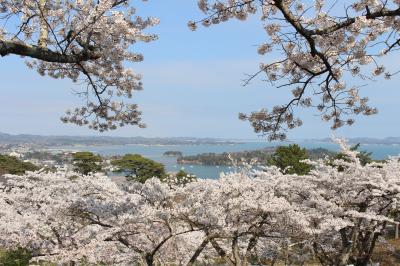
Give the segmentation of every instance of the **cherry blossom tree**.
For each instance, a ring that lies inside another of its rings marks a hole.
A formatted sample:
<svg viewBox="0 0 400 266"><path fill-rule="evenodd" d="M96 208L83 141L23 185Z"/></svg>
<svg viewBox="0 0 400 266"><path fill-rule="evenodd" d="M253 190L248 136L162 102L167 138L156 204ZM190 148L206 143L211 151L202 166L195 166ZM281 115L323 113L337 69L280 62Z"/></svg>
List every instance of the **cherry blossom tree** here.
<svg viewBox="0 0 400 266"><path fill-rule="evenodd" d="M368 265L377 242L383 241L386 225L395 223L392 216L399 209L400 191L400 163L396 158L383 163L373 163L363 166L357 157L357 153L342 143L342 151L346 156L346 160L331 160L305 161L314 167L308 175L284 175L276 166L254 171L245 170L223 175L217 180L200 179L186 184L164 183L156 177L143 183L133 182L117 185L108 177L100 175L76 177L74 173L59 172L55 173L30 172L22 176L6 175L4 182L0 184L0 246L12 248L23 247L32 251L33 261L42 260L60 263L81 262L113 264L168 265L195 265L195 263L237 265L262 264L272 265L277 262L304 264L316 258L323 265Z"/></svg>
<svg viewBox="0 0 400 266"><path fill-rule="evenodd" d="M346 146L344 142L339 141L342 147L342 152L346 158L336 160L331 164L326 160L306 161L315 167L302 181L292 179L295 183L289 181L280 191L288 201L295 204L300 203L299 207L308 218L310 222L312 233L311 237L303 243L311 249L322 265L368 265L376 244L380 241L384 241L383 235L388 224L394 224L393 215L399 208L398 202L400 195L400 181L399 177L400 171L398 158L392 158L383 163L370 163L364 166L358 157L359 153Z"/></svg>
<svg viewBox="0 0 400 266"><path fill-rule="evenodd" d="M6 208L1 211L2 222L1 229L3 233L8 233L9 237L1 240L1 246L9 246L18 245L33 250L33 259L61 262L77 261L100 262L108 264L117 264L131 262L139 262L152 266L157 252L163 244L173 236L179 235L181 229L172 227L169 216L162 206L168 203L170 195L166 185L162 184L156 178L143 185L138 183L123 190L107 177L99 175L76 178L73 173L68 174L64 173L49 174L38 172L18 179L11 177L3 190L6 194L2 201ZM161 256L167 261L168 257Z"/></svg>
<svg viewBox="0 0 400 266"><path fill-rule="evenodd" d="M400 2L396 0L375 0L331 1L317 0L311 1L289 0L232 0L218 1L198 0L198 6L205 16L202 20L189 22L189 27L194 31L199 24L206 26L225 22L233 19L244 20L251 16L259 15L266 33L266 42L259 45L257 53L273 58L280 53L280 57L261 63L259 71L248 78L245 82L246 85L259 74L265 74L269 82L279 90L290 89L293 96L286 104L278 105L269 110L265 109L249 114L240 114L239 118L250 122L257 133L268 134L269 140L284 139L288 130L302 125L302 119L295 117L295 107L315 107L320 113L323 120L332 122L332 129L338 128L346 124L350 125L354 123L353 115L361 114L366 115L376 114L378 109L368 106L368 98L359 96L360 80L372 79L382 75L389 80L396 73L396 69L391 71L382 63L381 57L397 52L400 42L399 30L400 20Z"/></svg>
<svg viewBox="0 0 400 266"><path fill-rule="evenodd" d="M286 237L281 234L284 230L278 230L281 221L287 219L298 226L302 214L290 209L290 204L284 199L274 197L273 187L277 183L268 183L254 180L245 174L237 174L217 180L201 180L183 186L163 183L157 178L149 180L144 184L138 183L129 183L123 187L119 187L107 177L101 175L76 177L74 173L63 173L49 174L39 172L20 177L8 175L1 193L2 198L0 216L1 245L7 247L21 246L33 251L33 260L42 260L59 262L82 261L116 264L138 263L146 265L168 264L191 265L199 260L211 263L220 258L232 265L239 265L254 253L255 246L260 246L259 256L278 244L263 245L270 238L279 240Z"/></svg>
<svg viewBox="0 0 400 266"><path fill-rule="evenodd" d="M115 129L119 126L130 125L136 125L143 127L137 105L129 103L123 100L132 97L133 92L142 89L141 76L125 66L125 61L138 62L144 60L142 55L131 51L130 47L138 41L148 42L157 39L155 35L143 33L145 29L158 23L158 19L152 18L143 18L136 15L136 11L130 4L129 0L114 0L88 1L72 0L60 1L38 0L23 1L9 0L0 0L0 56L17 55L28 58L26 64L30 67L35 69L42 75L47 75L53 78L67 78L80 85L81 89L76 93L83 98L83 106L68 110L62 121L76 124L81 126L86 125L90 128L101 131Z"/></svg>

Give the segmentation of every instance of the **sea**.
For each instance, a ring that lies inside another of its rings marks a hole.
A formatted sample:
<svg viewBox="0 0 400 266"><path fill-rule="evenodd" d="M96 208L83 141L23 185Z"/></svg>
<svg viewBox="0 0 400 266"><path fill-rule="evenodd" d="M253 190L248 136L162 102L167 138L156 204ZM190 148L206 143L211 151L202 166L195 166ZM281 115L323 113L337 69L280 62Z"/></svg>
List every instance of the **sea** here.
<svg viewBox="0 0 400 266"><path fill-rule="evenodd" d="M51 147L52 152L63 151L89 151L103 156L122 155L130 153L135 154L139 154L145 157L164 164L167 172L176 172L182 169L189 173L196 175L199 178L207 178L214 179L219 177L221 173L227 173L239 170L229 166L211 166L191 164L177 164L177 158L164 156L164 152L169 151L180 151L184 156L201 154L202 153L218 153L257 150L269 147L275 147L283 145L287 145L295 143L302 147L309 149L316 148L324 148L333 151L339 151L339 145L330 142L308 141L284 142L274 143L255 141L248 142L228 143L204 144L190 144L168 145L150 145L132 144L124 145L68 146ZM372 152L372 158L378 160L387 158L390 156L398 156L400 153L400 144L362 144L359 150Z"/></svg>

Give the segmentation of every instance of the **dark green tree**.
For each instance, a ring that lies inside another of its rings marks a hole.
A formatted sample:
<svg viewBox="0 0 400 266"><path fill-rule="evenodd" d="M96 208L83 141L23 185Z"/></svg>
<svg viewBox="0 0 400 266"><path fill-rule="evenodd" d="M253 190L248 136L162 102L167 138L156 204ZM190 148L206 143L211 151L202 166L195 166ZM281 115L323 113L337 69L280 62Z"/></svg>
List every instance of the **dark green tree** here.
<svg viewBox="0 0 400 266"><path fill-rule="evenodd" d="M360 162L363 166L373 161L371 157L372 153L372 152L363 151L359 151L360 145L360 143L358 143L350 147L350 150L359 152L357 156L358 159L359 157ZM334 159L339 159L348 160L348 159L346 155L342 153L339 153L334 156Z"/></svg>
<svg viewBox="0 0 400 266"><path fill-rule="evenodd" d="M31 253L27 250L22 248L18 248L13 250L1 251L0 254L0 265L7 266L28 266L29 264L30 259L32 258Z"/></svg>
<svg viewBox="0 0 400 266"><path fill-rule="evenodd" d="M184 186L189 183L193 182L197 180L197 178L196 176L185 171L181 169L176 173L171 175L167 175L165 179L165 182L174 184L175 185Z"/></svg>
<svg viewBox="0 0 400 266"><path fill-rule="evenodd" d="M99 155L96 155L90 152L77 152L72 155L73 158L74 170L84 175L88 175L89 173L93 173L100 172L102 169L101 165L102 159Z"/></svg>
<svg viewBox="0 0 400 266"><path fill-rule="evenodd" d="M0 155L0 176L4 174L12 174L21 175L25 173L27 171L34 171L39 170L39 167L29 162L26 162L22 161L15 157L6 155Z"/></svg>
<svg viewBox="0 0 400 266"><path fill-rule="evenodd" d="M302 148L298 144L293 144L288 146L281 146L277 148L275 152L268 161L268 164L276 166L281 169L282 172L286 174L293 174L304 175L309 173L311 169L311 166L301 161L309 158L306 149Z"/></svg>
<svg viewBox="0 0 400 266"><path fill-rule="evenodd" d="M357 159L358 157L362 166L363 164L363 166L372 162L373 162L372 157L371 159L372 152L360 151L359 152L360 144L361 143L358 143L350 147L350 150L355 151L359 151L358 155L357 153ZM336 160L340 160L349 161L349 159L346 154L341 153L337 153L332 159L330 162L330 165L334 166L333 161ZM340 171L344 171L344 167L342 166L338 166L338 170Z"/></svg>
<svg viewBox="0 0 400 266"><path fill-rule="evenodd" d="M162 180L165 178L166 174L164 165L147 158L142 157L141 155L135 154L125 154L122 158L114 160L110 163L119 169L115 172L121 172L125 174L128 180L134 180L143 183L148 179L155 177L159 178Z"/></svg>

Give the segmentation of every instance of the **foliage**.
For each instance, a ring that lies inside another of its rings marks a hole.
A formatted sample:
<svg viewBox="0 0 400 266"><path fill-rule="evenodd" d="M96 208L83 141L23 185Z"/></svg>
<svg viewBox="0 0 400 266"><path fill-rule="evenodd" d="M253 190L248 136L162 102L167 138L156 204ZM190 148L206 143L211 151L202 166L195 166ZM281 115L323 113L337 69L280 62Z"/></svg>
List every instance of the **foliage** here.
<svg viewBox="0 0 400 266"><path fill-rule="evenodd" d="M33 164L28 162L24 162L15 157L6 155L1 155L0 153L0 175L7 174L16 174L20 175L25 173L27 171L34 171L39 169L39 167L38 167Z"/></svg>
<svg viewBox="0 0 400 266"><path fill-rule="evenodd" d="M274 153L276 149L274 148L267 148L260 150L245 151L237 152L232 152L228 153L226 152L218 154L214 153L205 153L194 155L179 157L177 160L178 163L183 164L190 164L213 165L224 165L228 166L237 165L241 163L253 164L257 164L264 165L266 161L268 161ZM307 153L311 159L317 159L322 158L328 155L334 155L334 153L326 149L320 148L314 149L308 149Z"/></svg>
<svg viewBox="0 0 400 266"><path fill-rule="evenodd" d="M74 170L84 175L88 175L89 173L93 173L100 172L102 169L101 165L102 159L99 155L96 155L90 152L77 152L72 155L73 157Z"/></svg>
<svg viewBox="0 0 400 266"><path fill-rule="evenodd" d="M308 157L312 160L315 160L325 158L331 156L335 156L337 153L327 149L319 147L319 148L306 149Z"/></svg>
<svg viewBox="0 0 400 266"><path fill-rule="evenodd" d="M115 129L119 126L132 125L144 126L137 105L127 103L126 98L131 98L134 91L142 90L141 76L125 66L125 61L138 62L143 61L143 55L131 51L131 46L139 41L148 42L155 40L157 36L144 33L145 28L158 24L158 19L152 18L143 18L137 15L135 9L128 4L132 1L125 0L81 1L70 0L62 1L32 0L25 1L5 0L0 0L0 56L15 55L22 56L28 59L27 63L28 67L36 69L40 75L47 75L55 79L67 78L78 84L83 84L77 94L86 97L83 107L77 107L67 111L65 116L60 120L81 126L85 125L92 129L102 131Z"/></svg>
<svg viewBox="0 0 400 266"><path fill-rule="evenodd" d="M0 251L0 265L5 266L28 266L31 258L31 253L27 251L27 250L20 247L17 248L12 250L10 250Z"/></svg>
<svg viewBox="0 0 400 266"><path fill-rule="evenodd" d="M261 17L261 26L265 29L265 41L259 43L257 50L260 55L264 55L267 61L260 64L259 71L250 75L244 84L247 84L260 74L265 75L267 81L280 90L287 88L288 94L292 94L288 102L248 114L239 114L240 119L249 121L257 133L267 134L270 140L285 139L287 130L303 125L302 120L295 116L295 107L315 107L324 121L330 121L333 129L354 123L354 116L358 114L369 115L377 114L377 109L368 105L368 98L359 96L360 84L368 78L375 79L380 76L390 79L398 70L382 63L381 57L397 52L400 44L399 20L400 16L400 2L396 0L381 1L365 0L345 0L331 1L317 0L313 1L285 0L262 1L258 0L198 0L199 9L204 13L204 18L197 21L190 21L188 25L193 31L200 23L206 27L236 19L243 21L253 16Z"/></svg>
<svg viewBox="0 0 400 266"><path fill-rule="evenodd" d="M30 160L35 159L41 161L46 161L46 160L50 161L54 161L58 164L62 164L70 161L70 156L66 154L58 153L59 154L54 154L49 152L43 151L31 151L23 154L23 158L26 159Z"/></svg>
<svg viewBox="0 0 400 266"><path fill-rule="evenodd" d="M268 164L271 165L277 166L283 173L288 174L293 174L304 175L309 173L312 167L308 164L301 161L308 159L308 155L306 149L301 147L296 144L292 144L288 146L281 146L277 148L275 152L268 161Z"/></svg>
<svg viewBox="0 0 400 266"><path fill-rule="evenodd" d="M122 158L113 160L111 163L113 166L117 167L117 171L125 173L129 181L130 180L134 180L143 183L147 180L153 178L151 177L156 177L162 179L166 176L164 165L156 162L150 159L142 157L141 155L135 154L125 154Z"/></svg>
<svg viewBox="0 0 400 266"><path fill-rule="evenodd" d="M184 186L192 182L193 182L197 181L197 177L195 175L188 173L181 169L176 173L166 175L162 180L164 182L165 182L170 185L175 186Z"/></svg>
<svg viewBox="0 0 400 266"><path fill-rule="evenodd" d="M359 151L360 145L360 143L358 143L350 147L350 150L354 151L358 151L357 157L362 165L370 164L373 161L371 157L372 153L373 152ZM347 155L343 153L337 153L333 158L333 160L338 160L336 159L343 160L349 160L347 157Z"/></svg>
<svg viewBox="0 0 400 266"><path fill-rule="evenodd" d="M182 155L184 154L180 151L167 151L163 153L163 156L180 157L184 156Z"/></svg>
<svg viewBox="0 0 400 266"><path fill-rule="evenodd" d="M376 162L363 166L357 157L357 151L350 150L344 143L339 142L347 160L336 160L333 165L327 165L325 160L309 161L313 168L310 173L302 176L281 173L276 167L267 168L262 171L246 171L227 174L216 180L200 179L182 186L169 185L156 178L148 179L145 183L131 182L122 187L101 174L69 180L72 173L59 172L55 173L31 172L24 176L6 176L7 181L0 190L0 242L8 248L19 246L33 250L33 256L41 254L40 259L61 263L79 262L83 258L89 263L102 263L108 265L144 264L149 265L193 265L197 264L213 265L217 260L229 265L262 264L281 261L286 265L307 265L314 257L323 265L356 265L365 266L371 263L371 255L388 225L394 223L391 217L392 212L399 209L400 195L400 162L394 158L378 165ZM339 171L338 166L345 167L345 171Z"/></svg>

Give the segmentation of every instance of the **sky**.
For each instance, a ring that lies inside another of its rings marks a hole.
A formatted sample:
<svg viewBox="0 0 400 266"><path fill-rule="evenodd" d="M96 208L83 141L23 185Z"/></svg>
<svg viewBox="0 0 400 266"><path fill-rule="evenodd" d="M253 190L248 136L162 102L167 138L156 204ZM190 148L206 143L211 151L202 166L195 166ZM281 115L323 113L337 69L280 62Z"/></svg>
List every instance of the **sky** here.
<svg viewBox="0 0 400 266"><path fill-rule="evenodd" d="M260 138L253 130L249 124L238 119L238 112L247 113L285 103L290 97L290 90L275 88L260 78L245 86L241 86L247 74L251 74L257 71L260 62L268 62L275 55L261 56L257 55L257 45L263 42L266 35L257 15L244 22L232 21L208 28L200 28L194 32L190 31L187 26L188 20L199 20L202 16L195 0L152 0L137 4L138 15L159 17L161 24L146 31L150 33L155 33L160 37L156 42L134 45L131 49L144 54L144 61L140 63L130 64L134 71L143 75L144 90L134 94L132 101L138 104L148 128L126 127L102 134L115 136L174 137L206 137L244 139L255 139ZM79 105L81 100L72 93L76 85L67 80L56 80L40 76L33 70L28 69L21 58L14 56L0 57L0 132L19 134L23 133L49 135L103 135L84 127L61 123L59 118L63 115L66 109ZM328 137L333 133L338 136L349 137L363 136L381 138L391 136L400 136L400 122L398 106L400 75L388 81L381 79L365 82L360 95L369 96L371 105L379 108L379 113L372 117L357 117L355 125L331 132L329 123L321 121L316 110L298 109L296 114L304 120L303 126L288 133L289 139L319 138ZM395 67L400 57L395 55L384 59L383 63Z"/></svg>

